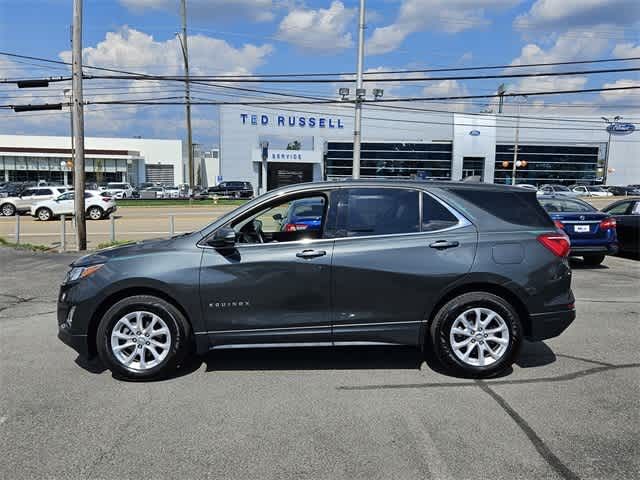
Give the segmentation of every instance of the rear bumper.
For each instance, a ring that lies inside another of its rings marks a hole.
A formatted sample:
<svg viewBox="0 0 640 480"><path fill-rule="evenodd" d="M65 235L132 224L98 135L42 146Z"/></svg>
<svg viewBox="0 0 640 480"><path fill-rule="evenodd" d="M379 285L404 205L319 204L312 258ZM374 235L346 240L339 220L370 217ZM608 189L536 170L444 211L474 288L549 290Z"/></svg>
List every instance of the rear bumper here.
<svg viewBox="0 0 640 480"><path fill-rule="evenodd" d="M598 254L613 255L617 253L619 248L617 243L610 243L612 244L598 245L579 245L571 247L570 255Z"/></svg>
<svg viewBox="0 0 640 480"><path fill-rule="evenodd" d="M555 337L561 334L574 320L576 316L575 309L539 314L531 314L530 324L531 328L527 339L533 341L538 341Z"/></svg>

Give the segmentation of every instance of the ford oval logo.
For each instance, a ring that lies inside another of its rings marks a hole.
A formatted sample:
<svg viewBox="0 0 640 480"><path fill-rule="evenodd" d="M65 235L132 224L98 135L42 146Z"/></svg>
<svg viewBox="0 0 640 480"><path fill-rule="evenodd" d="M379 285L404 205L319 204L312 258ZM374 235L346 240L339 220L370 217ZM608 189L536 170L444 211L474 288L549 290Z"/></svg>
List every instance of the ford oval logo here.
<svg viewBox="0 0 640 480"><path fill-rule="evenodd" d="M617 135L625 135L633 133L635 130L635 125L630 123L615 123L608 125L606 129L609 133Z"/></svg>
<svg viewBox="0 0 640 480"><path fill-rule="evenodd" d="M469 135L474 136L478 136L480 135L480 131L476 130L471 130L469 133Z"/></svg>

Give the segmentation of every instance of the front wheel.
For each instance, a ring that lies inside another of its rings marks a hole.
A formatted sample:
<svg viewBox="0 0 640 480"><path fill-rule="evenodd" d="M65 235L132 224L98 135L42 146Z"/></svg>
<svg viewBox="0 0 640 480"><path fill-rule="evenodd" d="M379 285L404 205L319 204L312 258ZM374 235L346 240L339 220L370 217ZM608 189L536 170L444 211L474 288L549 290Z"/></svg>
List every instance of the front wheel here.
<svg viewBox="0 0 640 480"><path fill-rule="evenodd" d="M12 216L16 214L16 210L15 206L9 203L4 203L0 209L3 215L8 216Z"/></svg>
<svg viewBox="0 0 640 480"><path fill-rule="evenodd" d="M153 296L140 295L123 299L116 303L105 313L98 327L96 342L99 356L114 374L133 379L149 379L165 376L178 366L190 350L191 332L189 324L179 309L167 301Z"/></svg>
<svg viewBox="0 0 640 480"><path fill-rule="evenodd" d="M521 343L522 328L518 314L512 306L502 298L486 292L473 292L463 294L451 300L441 307L433 319L430 330L431 343L437 357L445 367L458 374L479 378L494 376L512 365Z"/></svg>
<svg viewBox="0 0 640 480"><path fill-rule="evenodd" d="M599 254L601 255L585 255L583 258L585 264L591 266L597 266L601 264L604 260L605 259L605 255Z"/></svg>

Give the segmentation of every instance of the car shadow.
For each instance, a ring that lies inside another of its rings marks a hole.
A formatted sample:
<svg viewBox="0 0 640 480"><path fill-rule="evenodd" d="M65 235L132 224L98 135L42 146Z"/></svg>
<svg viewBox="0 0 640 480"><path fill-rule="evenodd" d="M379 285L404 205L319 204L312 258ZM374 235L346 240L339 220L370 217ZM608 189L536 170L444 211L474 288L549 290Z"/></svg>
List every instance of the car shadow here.
<svg viewBox="0 0 640 480"><path fill-rule="evenodd" d="M200 356L194 355L166 377L141 381L152 382L167 381L191 374L205 366L205 372L242 371L282 371L367 370L420 370L424 361L432 372L456 378L472 378L464 375L458 375L446 369L437 359L432 351L421 352L418 348L397 346L381 347L361 347L254 348L223 350L215 350ZM530 368L543 366L555 362L556 356L550 348L542 342L529 342L525 341L515 363L521 368ZM76 364L90 373L100 374L108 370L97 357L90 360L78 356ZM510 367L492 378L502 378L510 375L514 370ZM141 382L112 374L113 379L130 382Z"/></svg>
<svg viewBox="0 0 640 480"><path fill-rule="evenodd" d="M569 260L571 268L577 270L581 269L598 270L605 270L610 268L606 265L602 264L598 265L589 265L584 262L582 258L571 257Z"/></svg>

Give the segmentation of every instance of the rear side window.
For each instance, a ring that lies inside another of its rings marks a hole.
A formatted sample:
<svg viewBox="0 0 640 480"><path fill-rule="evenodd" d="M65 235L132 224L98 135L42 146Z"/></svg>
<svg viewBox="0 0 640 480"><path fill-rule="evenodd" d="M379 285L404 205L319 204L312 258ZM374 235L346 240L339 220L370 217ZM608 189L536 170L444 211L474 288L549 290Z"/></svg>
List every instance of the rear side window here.
<svg viewBox="0 0 640 480"><path fill-rule="evenodd" d="M547 213L567 212L593 212L597 210L584 202L573 200L568 200L556 198L551 199L540 199L540 203Z"/></svg>
<svg viewBox="0 0 640 480"><path fill-rule="evenodd" d="M611 208L605 209L602 210L606 212L613 215L622 215L626 214L630 207L632 202L623 202L621 203L616 205Z"/></svg>
<svg viewBox="0 0 640 480"><path fill-rule="evenodd" d="M44 188L46 189L41 189L37 190L36 195L38 196L42 196L53 195L53 193L51 189L50 189Z"/></svg>
<svg viewBox="0 0 640 480"><path fill-rule="evenodd" d="M537 227L549 227L552 222L550 218L537 200L534 192L518 192L465 189L459 189L451 190L455 195L475 205L479 208L493 215L503 221L518 225Z"/></svg>
<svg viewBox="0 0 640 480"><path fill-rule="evenodd" d="M334 236L341 237L347 237L412 233L420 231L419 216L419 192L411 190L384 188L359 188L346 190L342 195L338 205L337 228Z"/></svg>
<svg viewBox="0 0 640 480"><path fill-rule="evenodd" d="M422 230L426 232L440 230L452 227L458 224L458 220L450 211L434 198L427 194L423 194Z"/></svg>

